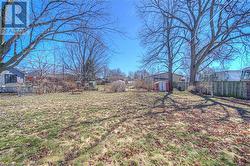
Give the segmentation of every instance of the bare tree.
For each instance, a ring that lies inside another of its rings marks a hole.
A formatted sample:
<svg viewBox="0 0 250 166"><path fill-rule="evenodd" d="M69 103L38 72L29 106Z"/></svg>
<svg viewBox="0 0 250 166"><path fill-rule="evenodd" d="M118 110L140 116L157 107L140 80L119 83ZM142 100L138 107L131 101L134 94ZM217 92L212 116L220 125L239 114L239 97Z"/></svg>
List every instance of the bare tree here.
<svg viewBox="0 0 250 166"><path fill-rule="evenodd" d="M36 55L34 56L28 60L27 61L28 64L26 64L26 69L30 69L29 70L32 75L32 72L34 76L38 76L41 79L45 78L52 70L53 65L49 63L49 61L48 56L44 55Z"/></svg>
<svg viewBox="0 0 250 166"><path fill-rule="evenodd" d="M125 73L121 71L122 70L118 68L116 69L109 69L107 76L107 80L108 82L112 82L122 80L124 80L122 81L126 80L126 75Z"/></svg>
<svg viewBox="0 0 250 166"><path fill-rule="evenodd" d="M141 5L139 6L139 10L141 15L144 20L144 27L140 35L143 43L148 49L146 56L143 57L143 63L146 67L150 66L159 65L163 65L163 67L167 68L170 88L170 91L173 91L173 73L180 68L180 63L183 55L182 48L184 40L179 37L180 33L184 33L185 32L178 28L179 23L168 14L162 13L161 8L154 8L150 7L156 2L149 0L147 1L142 1ZM163 0L167 11L173 15L176 13L178 8L176 7L177 1L175 0Z"/></svg>
<svg viewBox="0 0 250 166"><path fill-rule="evenodd" d="M65 69L77 76L79 78L83 85L88 81L95 80L98 73L99 74L100 73L107 63L108 61L108 53L107 55L108 48L103 41L103 40L100 36L96 35L93 34L95 33L80 33L76 35L75 36L75 42L77 43L69 44L66 47L67 52L63 55L62 59L65 66Z"/></svg>
<svg viewBox="0 0 250 166"><path fill-rule="evenodd" d="M150 75L148 71L146 70L138 70L133 73L129 73L129 77L132 79L137 80L142 80L149 76Z"/></svg>
<svg viewBox="0 0 250 166"><path fill-rule="evenodd" d="M6 17L7 5L11 5L15 2L12 0L7 0L7 3L2 8L1 13L3 17L0 31L0 72L9 68L11 68L17 65L33 50L43 41L70 42L70 34L77 32L84 32L90 29L101 29L108 24L103 22L104 8L104 0L86 0L82 1L68 0L42 0L38 2L33 0L30 1L30 24L19 32L12 35L5 34L6 22Z"/></svg>
<svg viewBox="0 0 250 166"><path fill-rule="evenodd" d="M177 27L184 30L188 33L180 36L186 41L188 47L188 51L190 55L190 85L194 85L195 83L197 72L201 70L215 61L218 60L226 61L238 51L239 46L246 45L249 43L250 35L249 29L250 21L250 11L249 0L179 0L177 6L179 10L175 13L169 12L167 8L164 0L151 0L152 4L148 6L149 10L160 10L166 17L169 16L179 22L181 26Z"/></svg>

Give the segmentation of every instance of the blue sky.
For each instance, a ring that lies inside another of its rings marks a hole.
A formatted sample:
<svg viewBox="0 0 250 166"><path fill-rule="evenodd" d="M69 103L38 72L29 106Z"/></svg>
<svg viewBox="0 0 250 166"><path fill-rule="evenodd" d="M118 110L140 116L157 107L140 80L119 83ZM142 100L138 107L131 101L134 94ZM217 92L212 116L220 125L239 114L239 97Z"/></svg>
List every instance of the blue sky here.
<svg viewBox="0 0 250 166"><path fill-rule="evenodd" d="M120 68L124 72L127 74L131 71L135 71L139 69L140 65L140 60L144 50L140 45L140 40L138 37L138 33L141 27L141 20L138 18L135 5L139 0L109 0L108 3L108 12L110 15L111 21L114 22L114 27L120 31L124 34L116 33L109 33L107 37L109 42L108 44L111 48L109 67L112 69ZM38 49L34 51L33 50L34 54L40 54L40 48L44 54L46 49L47 51L45 53L52 57L54 52L50 50L57 48L64 48L64 43L51 43L49 44L43 44L39 45ZM31 58L33 54L29 56ZM51 49L47 49L48 47Z"/></svg>
<svg viewBox="0 0 250 166"><path fill-rule="evenodd" d="M141 20L138 18L135 5L140 0L110 0L110 9L109 11L111 15L115 19L117 27L122 31L126 33L126 37L117 34L113 34L111 38L113 39L111 44L115 52L111 57L110 64L110 68L119 68L126 73L140 69L140 61L141 57L146 50L140 45L140 40L138 36L138 32L140 31L141 26ZM230 69L235 70L243 68L247 66L247 64L245 60L242 61L239 57L232 62L227 64L227 68ZM221 66L216 66L219 68ZM238 55L241 56L243 55Z"/></svg>
<svg viewBox="0 0 250 166"><path fill-rule="evenodd" d="M133 0L111 0L110 3L110 13L114 18L116 22L116 25L119 29L120 30L126 34L123 36L116 34L112 35L112 46L115 52L112 56L110 62L110 68L119 68L126 73L139 69L140 65L139 60L140 62L140 58L143 54L144 49L141 47L139 38L138 37L138 33L141 27L141 22L139 18L137 16L135 4L135 3L139 1Z"/></svg>
<svg viewBox="0 0 250 166"><path fill-rule="evenodd" d="M116 33L109 34L108 38L109 38L111 49L115 52L110 55L110 60L109 67L112 69L120 68L124 72L127 74L131 71L135 71L140 69L140 61L142 56L145 52L146 49L140 45L140 40L138 34L142 26L142 20L137 16L136 5L140 0L110 0L109 2L108 11L111 16L111 18L115 20L115 26L118 30L122 31L126 35L123 35ZM233 70L240 69L244 67L249 66L250 64L245 61L243 61L239 58L227 64L227 68ZM250 62L250 58L248 54L248 62ZM49 54L53 54L55 52L49 52ZM216 68L220 68L219 64Z"/></svg>

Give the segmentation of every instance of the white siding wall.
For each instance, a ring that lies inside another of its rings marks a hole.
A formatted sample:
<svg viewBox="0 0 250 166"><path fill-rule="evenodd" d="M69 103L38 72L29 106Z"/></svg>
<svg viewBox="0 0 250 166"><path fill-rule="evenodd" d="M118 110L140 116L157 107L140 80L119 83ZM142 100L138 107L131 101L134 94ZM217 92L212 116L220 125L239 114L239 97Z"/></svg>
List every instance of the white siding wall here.
<svg viewBox="0 0 250 166"><path fill-rule="evenodd" d="M159 81L159 91L164 92L166 91L166 81Z"/></svg>
<svg viewBox="0 0 250 166"><path fill-rule="evenodd" d="M216 73L217 79L217 81L240 81L241 79L241 73L243 72L239 71L227 71L223 72L218 72Z"/></svg>
<svg viewBox="0 0 250 166"><path fill-rule="evenodd" d="M240 71L232 71L234 72L229 72L229 81L240 81L241 80L241 76L242 72Z"/></svg>

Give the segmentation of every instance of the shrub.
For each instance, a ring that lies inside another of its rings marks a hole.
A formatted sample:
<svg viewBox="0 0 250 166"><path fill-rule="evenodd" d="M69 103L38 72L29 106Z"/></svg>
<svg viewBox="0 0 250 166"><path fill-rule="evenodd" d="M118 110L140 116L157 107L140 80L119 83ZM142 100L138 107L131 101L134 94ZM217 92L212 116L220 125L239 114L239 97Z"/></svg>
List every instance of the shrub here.
<svg viewBox="0 0 250 166"><path fill-rule="evenodd" d="M200 83L195 86L189 86L188 89L189 92L193 93L206 94L210 94L211 87L206 83Z"/></svg>
<svg viewBox="0 0 250 166"><path fill-rule="evenodd" d="M111 84L109 91L112 92L125 92L126 88L126 85L124 81L118 80L120 81L116 81L112 83Z"/></svg>
<svg viewBox="0 0 250 166"><path fill-rule="evenodd" d="M152 84L150 81L138 80L136 80L134 84L135 89L145 89L149 91L152 90L153 85Z"/></svg>
<svg viewBox="0 0 250 166"><path fill-rule="evenodd" d="M192 93L196 93L196 87L194 86L188 86L187 91L188 91Z"/></svg>

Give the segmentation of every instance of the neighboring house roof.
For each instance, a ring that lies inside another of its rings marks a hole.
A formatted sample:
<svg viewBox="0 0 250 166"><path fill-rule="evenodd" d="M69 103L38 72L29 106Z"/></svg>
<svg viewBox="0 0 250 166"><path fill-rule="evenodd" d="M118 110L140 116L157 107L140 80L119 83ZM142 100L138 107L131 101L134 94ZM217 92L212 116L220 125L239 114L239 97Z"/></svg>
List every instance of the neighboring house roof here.
<svg viewBox="0 0 250 166"><path fill-rule="evenodd" d="M16 68L11 68L4 71L8 71L21 77L24 77L25 75L26 74L22 71Z"/></svg>
<svg viewBox="0 0 250 166"><path fill-rule="evenodd" d="M214 73L238 73L243 71L241 70L226 70L224 71L218 71Z"/></svg>
<svg viewBox="0 0 250 166"><path fill-rule="evenodd" d="M232 73L236 73L248 70L250 70L250 67L247 67L241 70L229 70L219 71L214 72L216 73L229 73L227 72Z"/></svg>
<svg viewBox="0 0 250 166"><path fill-rule="evenodd" d="M250 71L250 67L247 67L242 70L244 71Z"/></svg>
<svg viewBox="0 0 250 166"><path fill-rule="evenodd" d="M76 77L72 74L67 73L63 74L53 74L47 73L43 75L49 78L56 78L71 77ZM34 71L27 73L27 76L30 77L39 77L41 73L39 70L35 70L37 71Z"/></svg>
<svg viewBox="0 0 250 166"><path fill-rule="evenodd" d="M36 70L37 71L32 71L27 73L27 76L31 77L40 75L40 71Z"/></svg>

